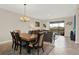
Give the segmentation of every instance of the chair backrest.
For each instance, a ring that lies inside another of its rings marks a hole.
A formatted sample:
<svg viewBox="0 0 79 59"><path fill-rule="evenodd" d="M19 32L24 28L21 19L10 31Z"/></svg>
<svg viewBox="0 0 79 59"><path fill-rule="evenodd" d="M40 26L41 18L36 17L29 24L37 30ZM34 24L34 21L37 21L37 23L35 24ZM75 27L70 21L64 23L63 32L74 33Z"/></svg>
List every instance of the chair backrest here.
<svg viewBox="0 0 79 59"><path fill-rule="evenodd" d="M15 36L14 32L10 32L12 37L12 40L15 40Z"/></svg>
<svg viewBox="0 0 79 59"><path fill-rule="evenodd" d="M17 41L21 40L20 36L18 32L15 32L15 36L16 40L19 40Z"/></svg>
<svg viewBox="0 0 79 59"><path fill-rule="evenodd" d="M14 32L16 32L20 34L22 32L19 30L14 30Z"/></svg>
<svg viewBox="0 0 79 59"><path fill-rule="evenodd" d="M44 34L41 34L40 37L39 42L39 46L43 46L43 40Z"/></svg>

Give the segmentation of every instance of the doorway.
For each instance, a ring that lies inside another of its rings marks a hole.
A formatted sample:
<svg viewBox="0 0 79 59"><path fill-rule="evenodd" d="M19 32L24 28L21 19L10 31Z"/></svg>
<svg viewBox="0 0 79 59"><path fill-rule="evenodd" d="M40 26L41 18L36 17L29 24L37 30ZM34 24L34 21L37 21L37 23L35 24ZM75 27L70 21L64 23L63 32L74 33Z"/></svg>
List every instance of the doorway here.
<svg viewBox="0 0 79 59"><path fill-rule="evenodd" d="M50 22L49 29L50 27L50 31L54 32L52 33L56 35L60 35L64 36L64 29L65 29L64 25L64 21L53 21L55 22Z"/></svg>

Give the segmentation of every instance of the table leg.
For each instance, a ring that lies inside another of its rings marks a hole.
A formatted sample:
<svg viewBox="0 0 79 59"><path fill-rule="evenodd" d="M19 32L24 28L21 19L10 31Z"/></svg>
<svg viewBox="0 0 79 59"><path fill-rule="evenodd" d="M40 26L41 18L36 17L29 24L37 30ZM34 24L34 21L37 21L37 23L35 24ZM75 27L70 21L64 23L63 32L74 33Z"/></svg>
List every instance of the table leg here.
<svg viewBox="0 0 79 59"><path fill-rule="evenodd" d="M22 54L22 45L21 47L22 42L20 42L20 50L19 54Z"/></svg>

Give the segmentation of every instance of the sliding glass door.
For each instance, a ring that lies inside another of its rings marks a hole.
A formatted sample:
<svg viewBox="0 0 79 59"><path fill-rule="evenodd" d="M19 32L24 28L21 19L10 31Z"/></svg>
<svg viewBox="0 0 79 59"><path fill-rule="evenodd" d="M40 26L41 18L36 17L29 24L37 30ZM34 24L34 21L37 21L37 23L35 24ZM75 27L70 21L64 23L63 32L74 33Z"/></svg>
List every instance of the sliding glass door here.
<svg viewBox="0 0 79 59"><path fill-rule="evenodd" d="M50 30L59 35L64 35L64 21L58 21L54 22L50 22Z"/></svg>

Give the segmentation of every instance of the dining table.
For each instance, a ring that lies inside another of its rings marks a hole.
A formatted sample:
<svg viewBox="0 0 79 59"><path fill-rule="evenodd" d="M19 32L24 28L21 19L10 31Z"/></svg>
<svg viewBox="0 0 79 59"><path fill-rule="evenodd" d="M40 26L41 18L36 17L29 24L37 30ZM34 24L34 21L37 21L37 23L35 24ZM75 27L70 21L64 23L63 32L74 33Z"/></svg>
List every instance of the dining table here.
<svg viewBox="0 0 79 59"><path fill-rule="evenodd" d="M21 41L23 41L27 43L29 43L35 40L36 40L37 36L36 34L32 34L24 33L20 33ZM21 53L22 47L20 45L20 55ZM22 42L21 43L22 45Z"/></svg>
<svg viewBox="0 0 79 59"><path fill-rule="evenodd" d="M35 38L38 36L35 34L33 34L21 33L20 36L22 39L22 40L26 41L30 41L35 40Z"/></svg>

